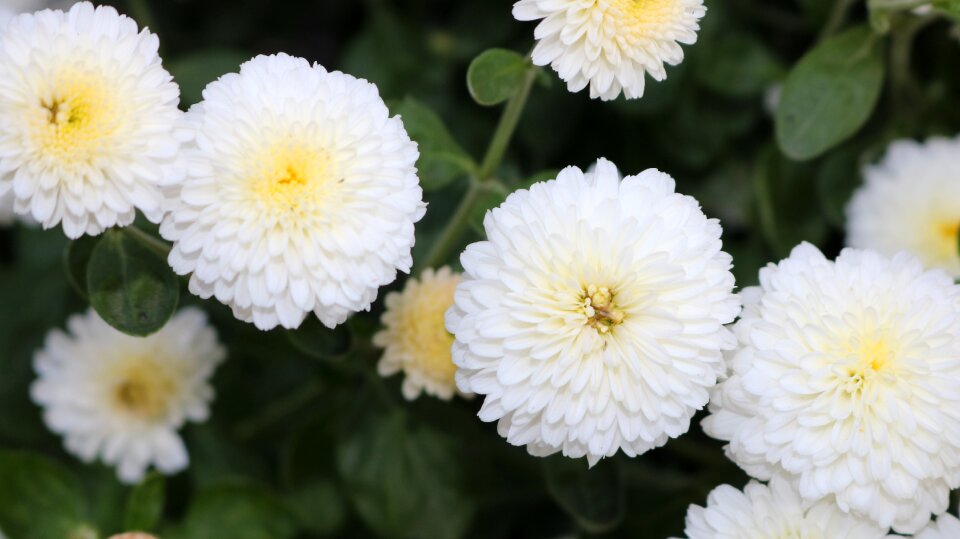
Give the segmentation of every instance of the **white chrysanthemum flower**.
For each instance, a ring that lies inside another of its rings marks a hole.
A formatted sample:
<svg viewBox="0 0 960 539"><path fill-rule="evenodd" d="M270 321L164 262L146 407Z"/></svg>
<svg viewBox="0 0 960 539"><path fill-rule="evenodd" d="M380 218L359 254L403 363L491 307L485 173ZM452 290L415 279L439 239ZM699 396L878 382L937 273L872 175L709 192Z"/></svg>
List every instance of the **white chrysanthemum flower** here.
<svg viewBox="0 0 960 539"><path fill-rule="evenodd" d="M385 299L386 310L380 319L385 328L373 336L373 344L385 349L378 366L379 374L389 376L401 371L405 374L402 390L408 400L415 400L422 391L445 400L451 399L456 389L454 375L456 368L452 361L451 348L454 337L445 329L444 314L453 303L454 291L462 277L445 266L436 271L429 268L423 271L420 279L412 278L408 279L402 292L390 292Z"/></svg>
<svg viewBox="0 0 960 539"><path fill-rule="evenodd" d="M374 84L284 54L257 57L242 65L239 74L228 74L204 89L204 100L185 115L197 142L186 150L191 169L161 228L161 235L175 242L168 261L179 274L191 274L190 291L204 298L214 297L232 307L235 316L262 329L297 327L312 310L328 328L343 322L353 312L369 309L380 287L396 279L397 270L410 271L415 224L426 212L415 168L418 152L398 117L391 117Z"/></svg>
<svg viewBox="0 0 960 539"><path fill-rule="evenodd" d="M960 288L942 270L924 271L920 262L904 252L889 260L871 251L845 249L835 262L827 260L816 247L802 243L784 261L760 270L760 286L744 290L745 309L735 328L741 346L732 360L730 377L716 388L704 426L708 434L728 442L727 455L754 477L764 480L782 475L797 481L802 498L811 502L835 498L841 509L865 515L884 527L892 526L899 532L912 533L947 508L949 490L960 485Z"/></svg>
<svg viewBox="0 0 960 539"><path fill-rule="evenodd" d="M814 505L804 502L786 479L774 478L769 486L752 481L741 491L729 485L717 486L709 495L706 507L691 505L687 513L685 533L689 539L791 539L884 539L887 532L873 523L843 512L834 504L828 501L822 501Z"/></svg>
<svg viewBox="0 0 960 539"><path fill-rule="evenodd" d="M680 45L696 43L699 21L707 11L701 0L519 0L513 7L513 16L520 21L542 20L534 31L537 44L532 54L533 63L540 66L550 65L568 85L570 92L579 92L589 84L591 98L616 99L622 91L627 99L643 97L646 73L659 82L666 78L665 64L678 65L685 55Z"/></svg>
<svg viewBox="0 0 960 539"><path fill-rule="evenodd" d="M159 332L144 338L130 337L112 328L91 309L86 314L72 316L68 321L68 333L55 329L48 335L43 349L37 352L34 363L38 376L31 389L33 399L44 408L44 420L51 430L64 436L66 448L87 463L99 457L106 464L116 466L121 481L137 483L151 465L167 475L185 469L189 457L177 430L187 421L201 422L206 419L213 392L209 379L226 354L203 312L191 307L178 312Z"/></svg>
<svg viewBox="0 0 960 539"><path fill-rule="evenodd" d="M865 183L854 195L847 208L847 243L852 247L876 250L890 257L903 249L918 257L927 267L943 269L960 278L960 255L958 251L958 229L960 225L960 137L954 139L934 138L922 144L912 141L898 141L891 145L885 158L878 164L866 167L864 171Z"/></svg>
<svg viewBox="0 0 960 539"><path fill-rule="evenodd" d="M722 251L719 222L706 218L693 198L675 193L674 179L654 169L620 180L614 164L601 159L592 175L570 166L554 179L511 194L500 207L487 214L484 224L488 240L470 245L460 257L466 274L455 295L455 305L447 312L447 327L455 336L453 353L460 390L487 396L479 414L483 421L499 421L498 432L514 445L526 445L531 455L544 456L560 451L568 457L587 457L591 464L620 450L633 457L688 431L690 418L708 401L708 391L725 370L721 350L732 349L736 340L725 326L739 313L739 301L732 291L731 257Z"/></svg>
<svg viewBox="0 0 960 539"><path fill-rule="evenodd" d="M66 12L47 10L15 17L0 34L0 194L13 190L16 212L30 215L47 229L61 223L68 238L98 234L110 226L131 224L137 208L155 222L162 217L160 184L177 181L183 174L177 159L182 134L177 127L181 113L178 108L179 89L160 62L157 37L147 30L139 31L135 22L110 7L97 7L82 1Z"/></svg>
<svg viewBox="0 0 960 539"><path fill-rule="evenodd" d="M914 535L914 539L955 539L960 538L960 519L953 515L944 513L937 518L935 522L932 522ZM889 538L894 539L899 536L890 535Z"/></svg>

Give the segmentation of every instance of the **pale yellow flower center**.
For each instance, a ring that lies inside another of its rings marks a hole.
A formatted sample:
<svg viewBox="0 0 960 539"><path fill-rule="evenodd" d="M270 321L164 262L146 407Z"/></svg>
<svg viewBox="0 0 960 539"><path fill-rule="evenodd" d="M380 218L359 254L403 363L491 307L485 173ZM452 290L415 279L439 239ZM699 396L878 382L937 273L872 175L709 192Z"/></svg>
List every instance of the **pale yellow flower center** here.
<svg viewBox="0 0 960 539"><path fill-rule="evenodd" d="M608 333L616 326L622 323L625 316L624 311L619 308L615 301L615 294L607 287L601 287L591 284L584 289L581 296L580 311L586 319L586 324L592 327L602 334Z"/></svg>
<svg viewBox="0 0 960 539"><path fill-rule="evenodd" d="M944 259L949 259L955 257L958 252L958 233L960 233L960 219L955 220L935 222L935 236L941 253L938 254Z"/></svg>
<svg viewBox="0 0 960 539"><path fill-rule="evenodd" d="M35 142L43 155L68 164L86 163L109 144L108 138L115 133L120 122L120 111L113 93L102 78L88 73L67 70L59 74L46 91L42 91L35 110L32 123Z"/></svg>
<svg viewBox="0 0 960 539"><path fill-rule="evenodd" d="M856 359L855 363L847 367L845 387L847 392L852 393L862 392L869 383L878 376L885 372L889 372L892 367L893 355L888 341L882 337L877 338L865 339L851 346L850 351Z"/></svg>
<svg viewBox="0 0 960 539"><path fill-rule="evenodd" d="M250 185L255 198L267 209L283 213L293 213L312 207L329 188L344 180L334 177L332 161L328 153L310 148L294 140L286 140L272 145L259 155L254 157L254 161L249 168L251 175Z"/></svg>
<svg viewBox="0 0 960 539"><path fill-rule="evenodd" d="M596 0L601 3L606 1L614 16L618 18L623 27L633 32L645 33L652 28L659 28L669 24L676 19L680 1L676 0Z"/></svg>
<svg viewBox="0 0 960 539"><path fill-rule="evenodd" d="M165 415L169 407L171 399L178 389L176 381L161 363L151 358L139 357L128 360L117 366L111 392L112 402L116 409L125 414L147 421L159 419Z"/></svg>

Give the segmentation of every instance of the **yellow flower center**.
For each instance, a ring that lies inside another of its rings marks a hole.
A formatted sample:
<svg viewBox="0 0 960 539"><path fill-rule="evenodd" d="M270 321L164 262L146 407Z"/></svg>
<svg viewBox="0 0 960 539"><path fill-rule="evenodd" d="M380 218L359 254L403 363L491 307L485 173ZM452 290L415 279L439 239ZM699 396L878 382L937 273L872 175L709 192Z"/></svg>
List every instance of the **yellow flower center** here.
<svg viewBox="0 0 960 539"><path fill-rule="evenodd" d="M960 219L955 220L943 221L935 222L935 236L938 240L939 247L943 259L948 260L956 257L958 252L958 234L960 234Z"/></svg>
<svg viewBox="0 0 960 539"><path fill-rule="evenodd" d="M109 144L105 140L116 132L120 113L112 92L101 78L88 73L65 71L58 76L46 91L42 91L33 120L33 129L35 140L42 154L68 164L87 162Z"/></svg>
<svg viewBox="0 0 960 539"><path fill-rule="evenodd" d="M602 334L609 333L613 328L623 322L625 315L615 302L615 294L607 287L601 287L591 284L585 288L581 296L580 311L587 319L586 324L592 327Z"/></svg>
<svg viewBox="0 0 960 539"><path fill-rule="evenodd" d="M166 414L172 397L178 389L177 384L165 367L157 361L149 358L134 358L125 362L118 369L112 388L112 402L119 411L143 420L157 420Z"/></svg>
<svg viewBox="0 0 960 539"><path fill-rule="evenodd" d="M310 148L293 140L287 140L274 145L255 158L249 169L251 173L251 187L255 198L267 209L284 214L295 213L314 204L326 189L344 180L333 178L331 159L328 153Z"/></svg>
<svg viewBox="0 0 960 539"><path fill-rule="evenodd" d="M679 0L597 0L598 3L607 2L614 16L627 28L635 32L645 33L650 29L659 28L677 19L678 14Z"/></svg>
<svg viewBox="0 0 960 539"><path fill-rule="evenodd" d="M882 373L891 369L892 353L887 340L882 338L866 339L860 342L857 346L851 347L851 351L856 359L856 363L850 366L846 370L847 377L845 385L846 392L853 393L863 391L866 384Z"/></svg>

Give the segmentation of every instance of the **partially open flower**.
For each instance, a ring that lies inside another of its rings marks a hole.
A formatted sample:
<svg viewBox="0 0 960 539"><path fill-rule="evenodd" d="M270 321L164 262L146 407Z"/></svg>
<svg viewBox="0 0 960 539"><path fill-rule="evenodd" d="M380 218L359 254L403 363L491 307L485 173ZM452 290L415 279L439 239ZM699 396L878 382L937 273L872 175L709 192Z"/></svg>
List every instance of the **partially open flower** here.
<svg viewBox="0 0 960 539"><path fill-rule="evenodd" d="M402 292L392 292L385 298L386 310L381 318L385 328L372 337L374 344L385 349L377 368L381 375L388 376L402 370L405 376L402 388L403 394L409 400L415 399L422 391L445 400L452 398L456 388L454 379L455 367L452 360L451 351L453 336L447 332L444 323L444 313L453 303L454 291L461 278L447 266L435 271L428 267L419 278L410 278L406 283Z"/></svg>

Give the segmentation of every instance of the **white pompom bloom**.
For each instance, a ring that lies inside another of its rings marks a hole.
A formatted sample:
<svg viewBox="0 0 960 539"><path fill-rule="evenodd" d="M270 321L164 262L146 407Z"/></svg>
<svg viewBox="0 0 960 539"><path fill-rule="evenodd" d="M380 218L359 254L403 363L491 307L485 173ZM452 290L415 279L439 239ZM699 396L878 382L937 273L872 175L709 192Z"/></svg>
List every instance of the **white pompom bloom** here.
<svg viewBox="0 0 960 539"><path fill-rule="evenodd" d="M947 508L949 489L960 486L960 289L943 270L924 271L920 262L904 252L890 260L870 251L845 249L835 262L827 260L816 247L802 243L784 261L760 270L760 286L744 290L745 309L735 328L741 346L731 361L731 376L716 388L704 426L707 433L728 442L727 455L754 477L764 480L783 475L798 482L801 497L811 502L833 498L843 510L864 515L886 528L892 525L898 532L912 533Z"/></svg>
<svg viewBox="0 0 960 539"><path fill-rule="evenodd" d="M13 190L16 210L49 228L61 224L68 238L101 233L105 228L132 223L137 208L156 223L162 216L161 183L176 182L183 174L176 158L183 135L177 126L182 115L178 108L179 89L161 65L156 34L138 30L136 23L110 7L97 7L82 1L66 12L47 10L15 17L0 34L0 195Z"/></svg>
<svg viewBox="0 0 960 539"><path fill-rule="evenodd" d="M699 21L707 11L701 0L519 0L513 7L513 16L520 21L542 20L534 31L537 43L532 55L533 62L540 66L550 65L568 85L570 92L579 92L589 84L591 98L599 98L605 101L615 99L622 93L629 99L643 97L646 73L659 82L667 78L664 64L678 65L685 55L680 45L696 43Z"/></svg>
<svg viewBox="0 0 960 539"><path fill-rule="evenodd" d="M188 454L177 431L186 421L201 422L206 420L213 390L208 382L216 367L226 355L203 311L189 307L179 312L159 332L144 338L130 337L110 327L92 309L85 314L72 316L67 323L68 332L53 330L48 334L44 347L36 353L34 363L38 376L31 389L32 399L44 408L44 420L51 430L63 436L67 450L86 462L98 459L116 468L121 481L137 483L151 465L166 475L185 469L188 463Z"/></svg>
<svg viewBox="0 0 960 539"><path fill-rule="evenodd" d="M511 194L501 206L487 214L484 224L488 240L470 245L460 257L466 274L455 295L455 304L447 314L447 327L455 336L453 351L459 389L486 396L479 415L483 421L498 421L498 432L514 445L526 445L531 455L544 456L559 452L574 458L586 456L591 464L620 450L633 457L688 431L691 416L708 402L708 391L724 371L722 352L735 346L733 334L725 327L739 312L739 300L732 292L731 257L722 251L719 222L706 218L693 198L675 193L674 179L654 169L621 180L614 164L600 159L593 174L570 166L554 179Z"/></svg>
<svg viewBox="0 0 960 539"><path fill-rule="evenodd" d="M823 501L813 505L803 501L788 481L776 477L769 486L752 481L741 491L729 485L717 486L709 495L706 507L691 505L687 513L685 533L688 539L766 539L770 538L825 539L841 538L846 539L884 539L887 532L873 523L843 512L834 503Z"/></svg>
<svg viewBox="0 0 960 539"><path fill-rule="evenodd" d="M278 326L295 329L312 310L326 327L334 327L356 311L367 310L376 297L378 288L395 280L398 270L410 271L415 224L426 212L415 166L418 156L417 145L410 140L399 117L391 117L375 85L339 72L330 72L303 59L282 55L257 57L242 65L239 74L225 75L205 88L203 101L189 110L185 118L197 140L185 150L190 167L187 179L171 200L171 210L161 227L161 235L175 243L168 260L177 274L191 274L190 291L204 298L215 297L232 308L235 316L265 330Z"/></svg>
<svg viewBox="0 0 960 539"><path fill-rule="evenodd" d="M934 138L922 144L914 141L899 141L892 144L883 160L878 164L866 167L864 171L865 184L855 193L847 208L847 244L853 247L875 250L890 257L903 249L916 256L929 268L941 268L960 278L960 255L958 251L958 231L960 224L960 137L952 139Z"/></svg>
<svg viewBox="0 0 960 539"><path fill-rule="evenodd" d="M960 538L960 519L950 514L943 514L914 535L914 539L956 539ZM899 536L890 535L890 539L894 539Z"/></svg>
<svg viewBox="0 0 960 539"><path fill-rule="evenodd" d="M454 339L447 331L444 324L444 314L453 303L455 289L462 277L445 266L436 271L429 268L424 271L419 279L413 278L408 279L402 292L390 292L385 299L386 310L381 319L385 328L374 335L373 341L375 345L385 349L378 366L379 373L385 377L403 371L405 376L402 388L405 399L414 400L422 391L445 400L451 399L456 389L454 375L456 368L452 361L451 348Z"/></svg>

